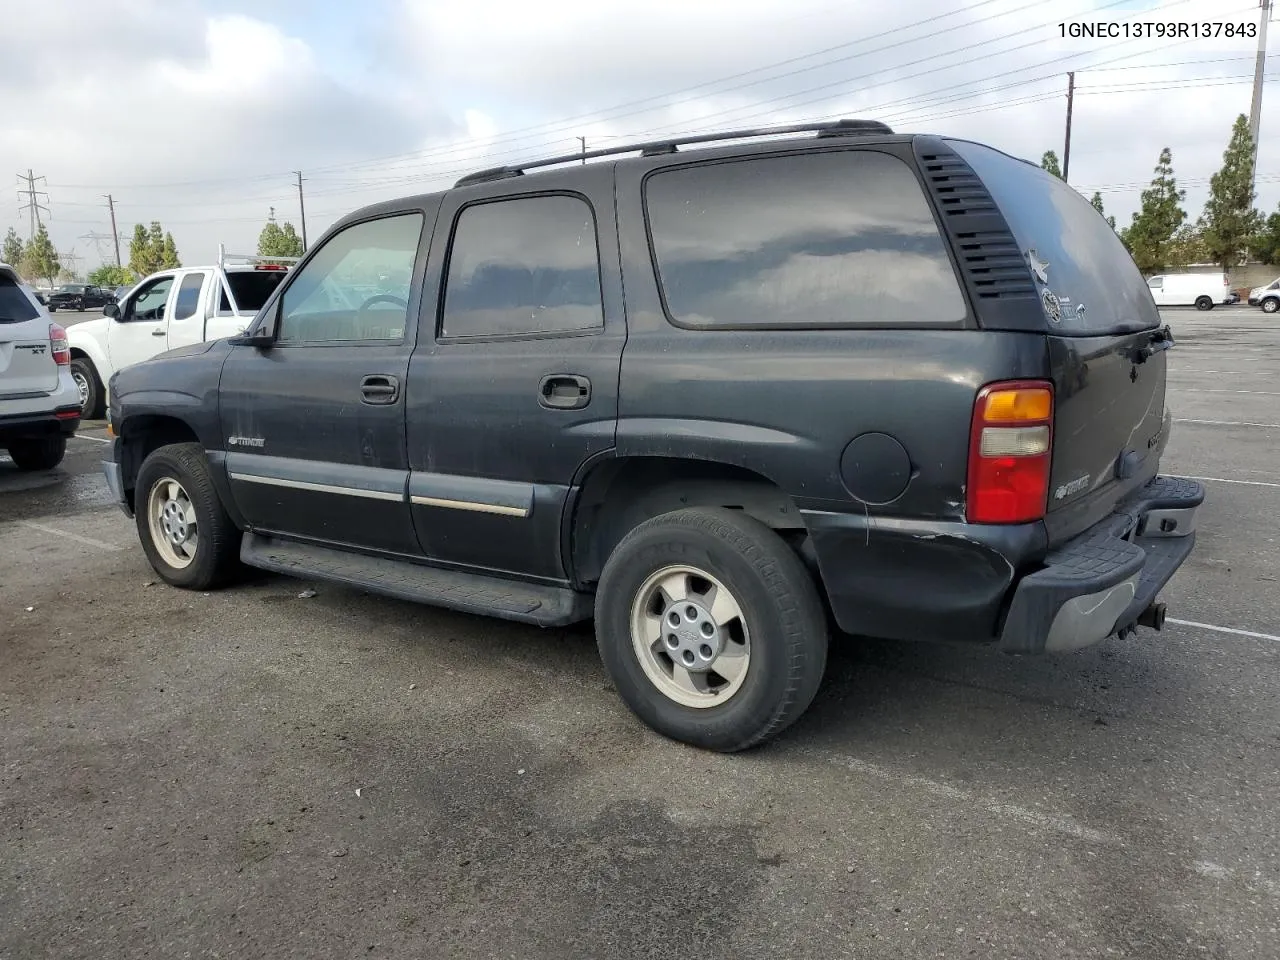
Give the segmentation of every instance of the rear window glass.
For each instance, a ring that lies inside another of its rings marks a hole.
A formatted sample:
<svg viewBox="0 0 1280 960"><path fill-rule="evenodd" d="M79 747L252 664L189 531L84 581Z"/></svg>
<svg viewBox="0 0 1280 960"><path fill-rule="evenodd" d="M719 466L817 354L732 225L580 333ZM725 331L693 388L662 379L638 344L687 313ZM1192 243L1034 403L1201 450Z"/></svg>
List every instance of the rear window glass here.
<svg viewBox="0 0 1280 960"><path fill-rule="evenodd" d="M1113 229L1083 195L1054 175L988 147L965 141L949 141L950 146L966 161L983 182L1003 214L1024 256L1033 250L1048 282L1036 285L1058 297L1060 320L1049 319L1050 332L1071 335L1097 335L1152 328L1161 321L1147 284Z"/></svg>
<svg viewBox="0 0 1280 960"><path fill-rule="evenodd" d="M226 277L241 313L256 313L266 302L284 278L288 275L287 271L255 271L227 272ZM221 292L220 311L225 312L232 310L225 289Z"/></svg>
<svg viewBox="0 0 1280 960"><path fill-rule="evenodd" d="M669 315L678 323L703 327L955 326L966 316L965 302L938 228L915 175L904 162L888 154L871 151L836 151L711 163L656 173L646 182L645 199L660 282Z"/></svg>
<svg viewBox="0 0 1280 960"><path fill-rule="evenodd" d="M4 275L0 275L0 323L15 323L29 321L35 319L40 315L38 310L25 293L11 277Z"/></svg>

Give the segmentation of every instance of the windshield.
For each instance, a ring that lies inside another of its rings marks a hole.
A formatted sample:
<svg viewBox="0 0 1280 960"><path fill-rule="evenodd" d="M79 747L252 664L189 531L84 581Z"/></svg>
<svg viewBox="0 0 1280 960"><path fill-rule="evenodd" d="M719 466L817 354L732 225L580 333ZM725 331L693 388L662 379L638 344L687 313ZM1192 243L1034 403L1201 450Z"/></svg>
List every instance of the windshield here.
<svg viewBox="0 0 1280 960"><path fill-rule="evenodd" d="M288 271L230 271L226 275L240 313L256 313L266 302L283 279L288 275ZM220 311L226 312L232 309L224 289L221 296Z"/></svg>
<svg viewBox="0 0 1280 960"><path fill-rule="evenodd" d="M1052 332L1072 336L1093 336L1155 328L1160 324L1160 316L1147 285L1116 233L1086 198L1058 177L991 148L971 142L948 141L981 179L1005 218L1024 257L1029 259L1032 251L1042 277L1037 277L1037 286L1052 293L1058 300L1060 316L1056 320L1050 315Z"/></svg>

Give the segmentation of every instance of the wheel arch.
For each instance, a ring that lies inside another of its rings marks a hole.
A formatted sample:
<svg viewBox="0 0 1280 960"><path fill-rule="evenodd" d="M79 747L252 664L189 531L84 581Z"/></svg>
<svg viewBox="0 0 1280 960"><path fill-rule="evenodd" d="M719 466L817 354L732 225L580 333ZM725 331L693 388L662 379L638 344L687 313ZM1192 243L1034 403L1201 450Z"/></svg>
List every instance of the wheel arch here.
<svg viewBox="0 0 1280 960"><path fill-rule="evenodd" d="M130 504L134 506L136 479L143 463L150 454L161 447L179 443L200 442L197 432L186 420L171 414L143 413L130 416L117 426L123 487Z"/></svg>
<svg viewBox="0 0 1280 960"><path fill-rule="evenodd" d="M569 574L579 588L595 584L611 551L629 531L650 518L686 507L719 507L740 510L779 532L800 551L802 559L812 567L817 563L807 545L807 533L801 513L790 496L769 478L746 468L717 461L651 456L608 457L589 465L575 486L576 493L566 513L562 532L564 556L569 557Z"/></svg>

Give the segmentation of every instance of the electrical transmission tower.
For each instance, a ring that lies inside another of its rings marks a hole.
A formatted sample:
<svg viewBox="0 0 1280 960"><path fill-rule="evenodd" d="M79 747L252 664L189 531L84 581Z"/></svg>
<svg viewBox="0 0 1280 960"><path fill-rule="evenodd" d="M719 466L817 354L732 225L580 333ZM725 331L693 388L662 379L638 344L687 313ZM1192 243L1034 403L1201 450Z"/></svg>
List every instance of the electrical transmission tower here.
<svg viewBox="0 0 1280 960"><path fill-rule="evenodd" d="M37 182L46 183L46 178L42 176L36 177L30 168L25 176L21 174L16 175L19 181L26 186L18 191L19 199L25 198L27 202L20 208L20 212L29 211L30 217L30 226L29 239L33 239L37 229L37 225L43 225L39 212L50 213L47 205L40 202L40 198L49 199L47 193L36 189Z"/></svg>

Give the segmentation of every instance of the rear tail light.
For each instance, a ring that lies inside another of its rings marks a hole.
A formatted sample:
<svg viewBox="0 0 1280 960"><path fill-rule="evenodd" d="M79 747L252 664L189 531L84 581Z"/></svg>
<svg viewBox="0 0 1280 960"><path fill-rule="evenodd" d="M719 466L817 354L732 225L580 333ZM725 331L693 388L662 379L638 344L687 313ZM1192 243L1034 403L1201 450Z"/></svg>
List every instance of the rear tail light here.
<svg viewBox="0 0 1280 960"><path fill-rule="evenodd" d="M973 414L968 465L967 520L973 523L1019 523L1042 519L1046 511L1052 447L1053 396L1051 383L1044 381L1012 381L990 384L978 392Z"/></svg>
<svg viewBox="0 0 1280 960"><path fill-rule="evenodd" d="M53 359L58 366L69 366L72 361L65 329L56 323L51 323L49 327L49 337Z"/></svg>

